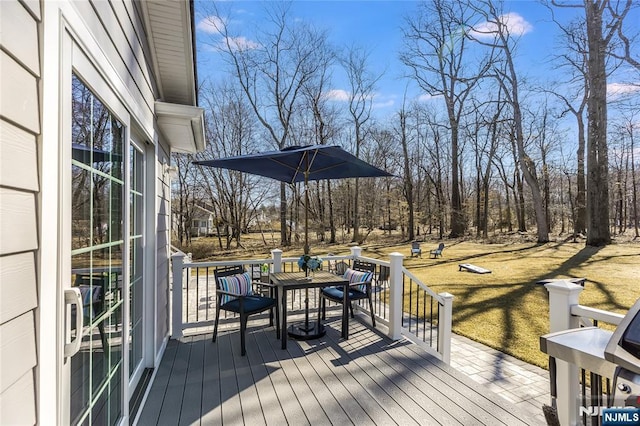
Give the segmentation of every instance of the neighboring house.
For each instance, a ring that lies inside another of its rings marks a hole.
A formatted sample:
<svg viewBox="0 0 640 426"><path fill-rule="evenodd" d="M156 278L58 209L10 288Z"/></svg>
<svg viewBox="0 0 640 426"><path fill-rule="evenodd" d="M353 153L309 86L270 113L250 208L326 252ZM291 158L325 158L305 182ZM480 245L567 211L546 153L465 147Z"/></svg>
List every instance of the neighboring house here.
<svg viewBox="0 0 640 426"><path fill-rule="evenodd" d="M192 221L190 231L192 237L209 236L213 235L215 233L214 222L214 213L211 211L198 205L195 205L194 208Z"/></svg>
<svg viewBox="0 0 640 426"><path fill-rule="evenodd" d="M0 424L128 424L132 419L131 406L141 378L158 365L169 335L169 247L170 195L168 166L171 152L194 152L204 149L203 110L197 107L192 1L186 0L122 1L2 0L0 8Z"/></svg>

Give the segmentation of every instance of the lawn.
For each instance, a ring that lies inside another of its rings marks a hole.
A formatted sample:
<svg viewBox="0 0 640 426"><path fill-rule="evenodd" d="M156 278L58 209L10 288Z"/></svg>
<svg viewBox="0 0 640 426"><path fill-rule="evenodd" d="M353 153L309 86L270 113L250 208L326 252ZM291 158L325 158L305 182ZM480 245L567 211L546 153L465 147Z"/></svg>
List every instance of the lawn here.
<svg viewBox="0 0 640 426"><path fill-rule="evenodd" d="M539 280L548 278L587 277L586 286L580 297L580 304L615 312L626 313L640 295L640 242L617 243L602 248L585 247L584 242L553 242L541 245L523 241L488 244L478 242L445 240L446 247L441 258L429 259L428 251L438 245L435 241L422 243L423 258L409 258L411 243L398 243L396 238L378 236L369 239L370 243L362 245L364 256L385 259L391 251L405 254L405 266L436 292L447 292L454 295L453 310L453 328L455 332L541 367L547 367L547 356L539 351L539 337L549 332L548 294L544 286L534 284ZM348 254L350 249L345 245L329 246L312 242L312 253L322 255L327 253ZM270 251L250 244L253 249L232 253L226 253L215 258L230 257L253 258ZM458 270L458 263L470 263L488 269L493 273L482 275ZM301 249L285 250L284 256L297 256Z"/></svg>

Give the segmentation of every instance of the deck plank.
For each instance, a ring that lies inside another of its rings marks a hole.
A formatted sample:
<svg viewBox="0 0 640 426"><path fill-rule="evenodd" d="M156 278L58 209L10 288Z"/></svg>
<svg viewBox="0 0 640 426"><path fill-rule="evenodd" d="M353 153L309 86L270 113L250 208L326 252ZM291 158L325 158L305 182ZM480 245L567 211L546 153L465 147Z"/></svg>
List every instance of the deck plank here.
<svg viewBox="0 0 640 426"><path fill-rule="evenodd" d="M146 399L146 402L139 418L139 425L158 424L160 414L164 401L167 386L171 376L171 372L178 345L178 341L172 340L168 342L163 356L162 361L156 372L152 386Z"/></svg>
<svg viewBox="0 0 640 426"><path fill-rule="evenodd" d="M326 366L333 369L338 379L345 387L349 396L345 399L353 411L348 414L354 423L359 424L369 424L377 422L381 424L394 424L396 423L383 406L382 406L373 398L367 389L363 387L356 377L360 372L353 368L350 362L350 358L348 354L340 345L339 341L332 339L332 344L325 345L322 350L318 352ZM329 336L333 332L330 326L327 332ZM340 323L336 322L336 331L339 327ZM350 335L350 339L355 337Z"/></svg>
<svg viewBox="0 0 640 426"><path fill-rule="evenodd" d="M243 424L242 408L236 376L232 346L239 346L239 339L232 336L238 336L240 332L234 331L235 332L222 333L217 336L217 345L219 356L220 380L222 419L222 424Z"/></svg>
<svg viewBox="0 0 640 426"><path fill-rule="evenodd" d="M289 349L285 350L281 350L280 342L274 339L268 339L276 357L279 362L295 396L303 410L304 415L306 418L305 423L318 424L331 424L322 406L313 393L316 391L311 389L301 373L293 359L292 353Z"/></svg>
<svg viewBox="0 0 640 426"><path fill-rule="evenodd" d="M167 384L165 396L165 402L160 412L157 425L174 425L178 424L181 411L181 407L185 389L186 376L189 365L189 357L192 346L192 338L188 337L177 342L176 353L171 371L171 375Z"/></svg>
<svg viewBox="0 0 640 426"><path fill-rule="evenodd" d="M189 355L188 366L180 414L179 425L185 425L198 424L200 421L202 398L202 382L204 358L205 346L205 336L196 336L191 339L191 350Z"/></svg>
<svg viewBox="0 0 640 426"><path fill-rule="evenodd" d="M264 417L267 424L286 424L286 418L278 398L278 390L271 380L271 376L275 371L279 367L273 363L268 363L263 360L261 350L267 350L260 347L259 336L262 335L266 338L270 338L275 339L275 328L266 330L249 333L247 341L251 343L251 349L248 344L247 355L256 387L257 392Z"/></svg>
<svg viewBox="0 0 640 426"><path fill-rule="evenodd" d="M460 424L462 420L454 417L424 393L423 389L409 385L405 379L383 361L376 354L387 351L390 342L372 330L363 330L363 325L353 321L350 326L358 338L344 342L344 346L351 355L354 363L385 391L386 395L377 396L382 399L385 407L391 406L396 407L391 416L402 424L416 423L421 424L432 424L437 422L443 424ZM338 333L331 333L331 336L338 336Z"/></svg>
<svg viewBox="0 0 640 426"><path fill-rule="evenodd" d="M237 384L239 389L239 396L242 409L242 417L244 424L257 426L266 424L263 412L255 385L255 381L251 369L248 356L241 356L241 350L240 345L232 345L232 351L233 361ZM253 352L258 348L252 344L255 340L247 336L246 342L247 350ZM248 330L247 335L251 334Z"/></svg>
<svg viewBox="0 0 640 426"><path fill-rule="evenodd" d="M216 343L211 343L211 333L169 342L140 418L139 424L176 424L178 411L180 423L209 425L226 424L274 425L321 424L402 424L474 424L499 425L540 424L540 419L533 419L519 408L494 394L428 353L421 347L405 339L394 342L377 330L373 330L366 320L350 319L350 338L345 340L340 337L340 318L332 316L327 319L327 335L318 340L304 341L289 340L288 350L282 350L274 328L259 320L251 323L247 331L247 357L241 357L239 328L236 324L220 332Z"/></svg>
<svg viewBox="0 0 640 426"><path fill-rule="evenodd" d="M211 342L211 338L212 334L206 334L206 340L202 380L203 380L201 405L202 409L201 418L201 424L205 425L214 425L222 423L222 403L220 374L219 365L220 365L218 348L220 344L220 339L216 342Z"/></svg>
<svg viewBox="0 0 640 426"><path fill-rule="evenodd" d="M345 399L348 393L334 392L333 388L339 385L334 374L322 362L311 363L312 353L316 348L308 343L310 342L301 341L288 344L288 349L296 365L310 388L312 389L315 396L332 424L338 424L342 425L351 424L351 421L340 402L342 401L348 403Z"/></svg>

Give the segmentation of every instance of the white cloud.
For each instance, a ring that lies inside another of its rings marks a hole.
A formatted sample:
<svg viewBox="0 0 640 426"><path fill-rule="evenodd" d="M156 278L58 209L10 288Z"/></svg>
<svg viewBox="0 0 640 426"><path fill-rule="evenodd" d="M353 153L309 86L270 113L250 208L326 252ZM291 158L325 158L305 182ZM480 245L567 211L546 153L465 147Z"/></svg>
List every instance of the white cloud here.
<svg viewBox="0 0 640 426"><path fill-rule="evenodd" d="M436 96L426 93L419 96L418 96L417 100L420 102L426 102L442 97L442 95L434 95Z"/></svg>
<svg viewBox="0 0 640 426"><path fill-rule="evenodd" d="M507 27L509 34L519 36L529 33L533 30L533 26L520 15L518 13L510 12L499 17L498 20ZM493 38L496 34L498 30L497 23L486 21L474 26L470 31L471 35L477 38Z"/></svg>
<svg viewBox="0 0 640 426"><path fill-rule="evenodd" d="M640 92L640 84L615 83L608 83L607 86L607 93L609 96L616 97L636 92Z"/></svg>
<svg viewBox="0 0 640 426"><path fill-rule="evenodd" d="M392 107L395 103L395 101L394 99L390 99L386 101L374 102L371 106L375 109Z"/></svg>
<svg viewBox="0 0 640 426"><path fill-rule="evenodd" d="M226 21L219 17L215 16L207 16L199 21L196 28L201 31L211 34L220 34L222 29L226 23Z"/></svg>
<svg viewBox="0 0 640 426"><path fill-rule="evenodd" d="M238 51L250 50L258 48L259 44L255 42L244 37L240 36L241 37L228 37L220 42L222 48L226 49L228 45L231 50Z"/></svg>
<svg viewBox="0 0 640 426"><path fill-rule="evenodd" d="M336 101L344 102L349 101L350 97L349 93L346 91L342 89L332 89L325 93L325 98L329 100Z"/></svg>

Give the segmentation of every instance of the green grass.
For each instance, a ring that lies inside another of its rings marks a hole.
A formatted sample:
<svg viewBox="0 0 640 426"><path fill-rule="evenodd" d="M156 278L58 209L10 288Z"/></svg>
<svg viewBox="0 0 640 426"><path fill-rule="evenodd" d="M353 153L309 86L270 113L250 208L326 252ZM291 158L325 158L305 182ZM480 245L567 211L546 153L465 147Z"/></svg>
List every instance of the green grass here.
<svg viewBox="0 0 640 426"><path fill-rule="evenodd" d="M539 280L549 278L586 277L588 281L580 297L581 304L609 311L625 313L640 295L640 244L618 244L600 248L585 247L582 243L551 243L540 245L531 243L505 244L483 244L470 242L452 243L446 248L442 259L409 258L409 249L406 245L376 250L380 254L398 251L406 255L405 266L427 285L437 292L448 292L454 295L453 310L453 331L530 363L547 367L547 356L539 351L539 337L549 332L548 294L545 287L534 283ZM458 263L470 263L492 270L491 274L479 274L458 271ZM364 255L372 255L365 250Z"/></svg>
<svg viewBox="0 0 640 426"><path fill-rule="evenodd" d="M378 236L362 246L364 256L387 260L390 252L399 252L405 255L405 267L436 292L447 292L453 294L453 331L530 363L546 368L548 357L539 350L539 337L549 332L548 294L544 286L534 284L539 280L550 278L585 277L588 281L580 297L580 304L613 312L626 313L640 295L640 244L631 242L615 244L600 248L586 247L583 242L556 242L540 245L529 242L512 242L493 244L463 241L445 241L446 246L441 259L429 259L428 251L438 245L435 241L422 243L423 258L410 258L410 243L396 243L387 237ZM327 253L348 254L350 249L345 245L327 246L312 242L312 253L322 255ZM232 257L250 258L269 253L269 249L261 247L234 253L229 252L215 258ZM470 263L489 269L493 272L482 275L458 270L458 263ZM284 256L297 256L302 252L299 248L285 250Z"/></svg>

